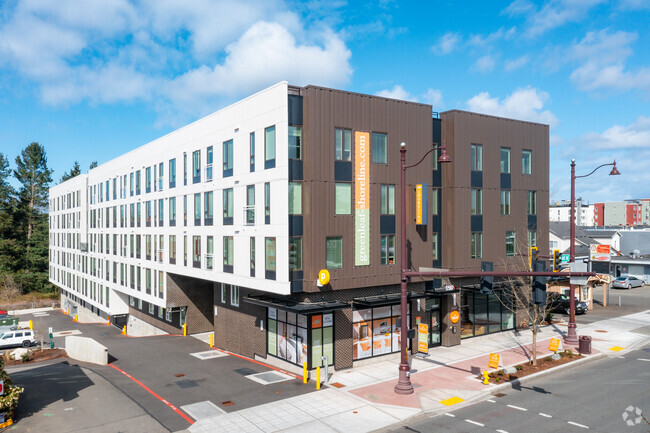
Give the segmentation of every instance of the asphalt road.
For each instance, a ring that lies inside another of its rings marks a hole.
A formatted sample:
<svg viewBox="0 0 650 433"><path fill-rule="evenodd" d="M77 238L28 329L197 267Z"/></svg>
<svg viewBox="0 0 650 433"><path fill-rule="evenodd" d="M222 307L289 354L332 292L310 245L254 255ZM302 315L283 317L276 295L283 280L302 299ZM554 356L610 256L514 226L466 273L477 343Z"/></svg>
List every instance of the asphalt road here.
<svg viewBox="0 0 650 433"><path fill-rule="evenodd" d="M603 307L603 289L599 287L593 290L595 303L594 309L589 311L585 314L576 316L576 324L586 324L611 318L635 313L650 309L650 284L642 287L630 289L610 289L608 307ZM564 317L568 322L568 316L564 315L559 315L559 317ZM621 306L618 306L620 296Z"/></svg>
<svg viewBox="0 0 650 433"><path fill-rule="evenodd" d="M92 338L109 348L109 363L129 374L132 379L113 367L82 363L70 359L68 368L72 375L80 374L79 367L101 379L121 393L140 409L169 431L187 430L191 423L160 399L165 400L178 409L183 406L206 401L211 402L225 413L315 391L313 384L302 385L302 381L295 379L264 385L245 377L250 374L275 371L268 367L233 356L223 356L211 359L200 359L190 354L211 350L208 345L192 337L172 336L133 338L122 336L119 330L112 325L76 323L58 310L50 312L48 316L33 317L21 316L21 320L33 319L38 341L44 335L44 344L48 346L47 328L52 327L55 334L60 332ZM37 381L16 382L27 388L26 399L38 389L39 393L54 393L59 392L51 387L39 387ZM120 404L108 400L102 403L105 410L120 414ZM68 431L66 425L49 425L47 431ZM53 338L56 346L63 347L65 335ZM137 380L151 391L147 390L133 379ZM221 404L230 401L231 405Z"/></svg>
<svg viewBox="0 0 650 433"><path fill-rule="evenodd" d="M645 346L629 352L621 357L609 357L593 361L583 366L572 367L563 372L537 379L472 405L430 418L423 416L392 432L498 432L502 433L529 432L541 433L550 432L650 432L650 344ZM641 410L647 421L638 416L637 408ZM632 425L626 424L629 419Z"/></svg>

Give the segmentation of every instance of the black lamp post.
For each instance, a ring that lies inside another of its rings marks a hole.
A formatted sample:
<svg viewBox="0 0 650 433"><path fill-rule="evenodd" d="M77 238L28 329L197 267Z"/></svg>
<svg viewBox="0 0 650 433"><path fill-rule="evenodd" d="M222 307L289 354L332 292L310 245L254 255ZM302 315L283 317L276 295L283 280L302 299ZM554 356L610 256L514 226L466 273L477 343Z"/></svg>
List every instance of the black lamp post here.
<svg viewBox="0 0 650 433"><path fill-rule="evenodd" d="M576 223L575 218L575 180L578 178L582 178L590 176L603 166L614 166L609 174L610 175L620 175L615 162L600 165L588 174L580 176L575 176L575 159L572 159L571 164L571 199L570 232L570 242L569 259L570 263L574 263L575 259L575 227ZM573 345L578 344L578 339L576 331L575 314L575 285L570 283L570 312L568 330L565 340L566 344Z"/></svg>
<svg viewBox="0 0 650 433"><path fill-rule="evenodd" d="M409 376L409 368L407 356L407 340L408 336L407 311L407 295L408 297L407 284L408 278L406 274L409 270L407 260L406 219L406 188L405 173L408 168L412 168L423 162L427 155L438 149L442 150L441 154L437 162L444 163L451 161L447 154L445 145L435 147L430 150L415 164L406 167L406 143L402 142L400 146L401 177L400 180L401 185L400 206L400 217L401 267L401 328L400 332L401 336L401 358L399 368L399 379L394 391L398 394L410 394L414 392Z"/></svg>

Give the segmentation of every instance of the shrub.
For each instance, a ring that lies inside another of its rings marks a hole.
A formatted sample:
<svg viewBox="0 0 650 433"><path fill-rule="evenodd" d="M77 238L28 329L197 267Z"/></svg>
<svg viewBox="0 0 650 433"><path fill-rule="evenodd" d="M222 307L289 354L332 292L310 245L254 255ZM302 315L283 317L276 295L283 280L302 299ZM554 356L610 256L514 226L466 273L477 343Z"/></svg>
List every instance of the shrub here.
<svg viewBox="0 0 650 433"><path fill-rule="evenodd" d="M519 371L523 370L523 366L522 365L518 365L514 367L517 369L515 370Z"/></svg>
<svg viewBox="0 0 650 433"><path fill-rule="evenodd" d="M28 362L30 359L30 353L28 352L26 352L21 355L22 362Z"/></svg>

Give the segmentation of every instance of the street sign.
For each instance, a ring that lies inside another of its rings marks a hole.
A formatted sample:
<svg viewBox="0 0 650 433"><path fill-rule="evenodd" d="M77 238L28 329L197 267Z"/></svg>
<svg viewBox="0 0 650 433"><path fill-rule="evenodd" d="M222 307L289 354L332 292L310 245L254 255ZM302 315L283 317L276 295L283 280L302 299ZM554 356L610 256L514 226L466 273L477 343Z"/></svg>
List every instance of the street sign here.
<svg viewBox="0 0 650 433"><path fill-rule="evenodd" d="M420 323L418 326L418 352L428 354L428 325Z"/></svg>
<svg viewBox="0 0 650 433"><path fill-rule="evenodd" d="M560 259L562 263L563 262L567 262L567 264L570 260L570 255L568 254L562 254Z"/></svg>
<svg viewBox="0 0 650 433"><path fill-rule="evenodd" d="M551 338L549 346L549 350L555 352L558 350L559 350L560 340L559 338Z"/></svg>
<svg viewBox="0 0 650 433"><path fill-rule="evenodd" d="M592 261L607 262L611 261L611 248L609 245L591 244L590 247L590 258Z"/></svg>
<svg viewBox="0 0 650 433"><path fill-rule="evenodd" d="M489 368L499 368L500 360L500 355L496 353L490 353L489 360Z"/></svg>
<svg viewBox="0 0 650 433"><path fill-rule="evenodd" d="M455 310L450 313L450 321L454 324L455 324L459 321L460 317L459 311Z"/></svg>
<svg viewBox="0 0 650 433"><path fill-rule="evenodd" d="M581 263L570 263L570 272L588 272L587 265L588 264L580 262ZM575 277L571 276L570 279L570 284L579 285L586 285L589 277Z"/></svg>

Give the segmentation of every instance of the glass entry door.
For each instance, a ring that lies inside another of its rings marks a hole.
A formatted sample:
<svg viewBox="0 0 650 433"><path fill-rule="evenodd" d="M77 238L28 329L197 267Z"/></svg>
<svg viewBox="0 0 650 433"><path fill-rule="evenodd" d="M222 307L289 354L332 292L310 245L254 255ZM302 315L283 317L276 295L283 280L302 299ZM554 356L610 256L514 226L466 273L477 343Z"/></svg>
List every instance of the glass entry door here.
<svg viewBox="0 0 650 433"><path fill-rule="evenodd" d="M429 321L428 325L429 329L429 347L433 347L441 345L441 330L442 332L441 323L440 300L439 296L434 298L428 299L427 298L425 306L429 313Z"/></svg>

